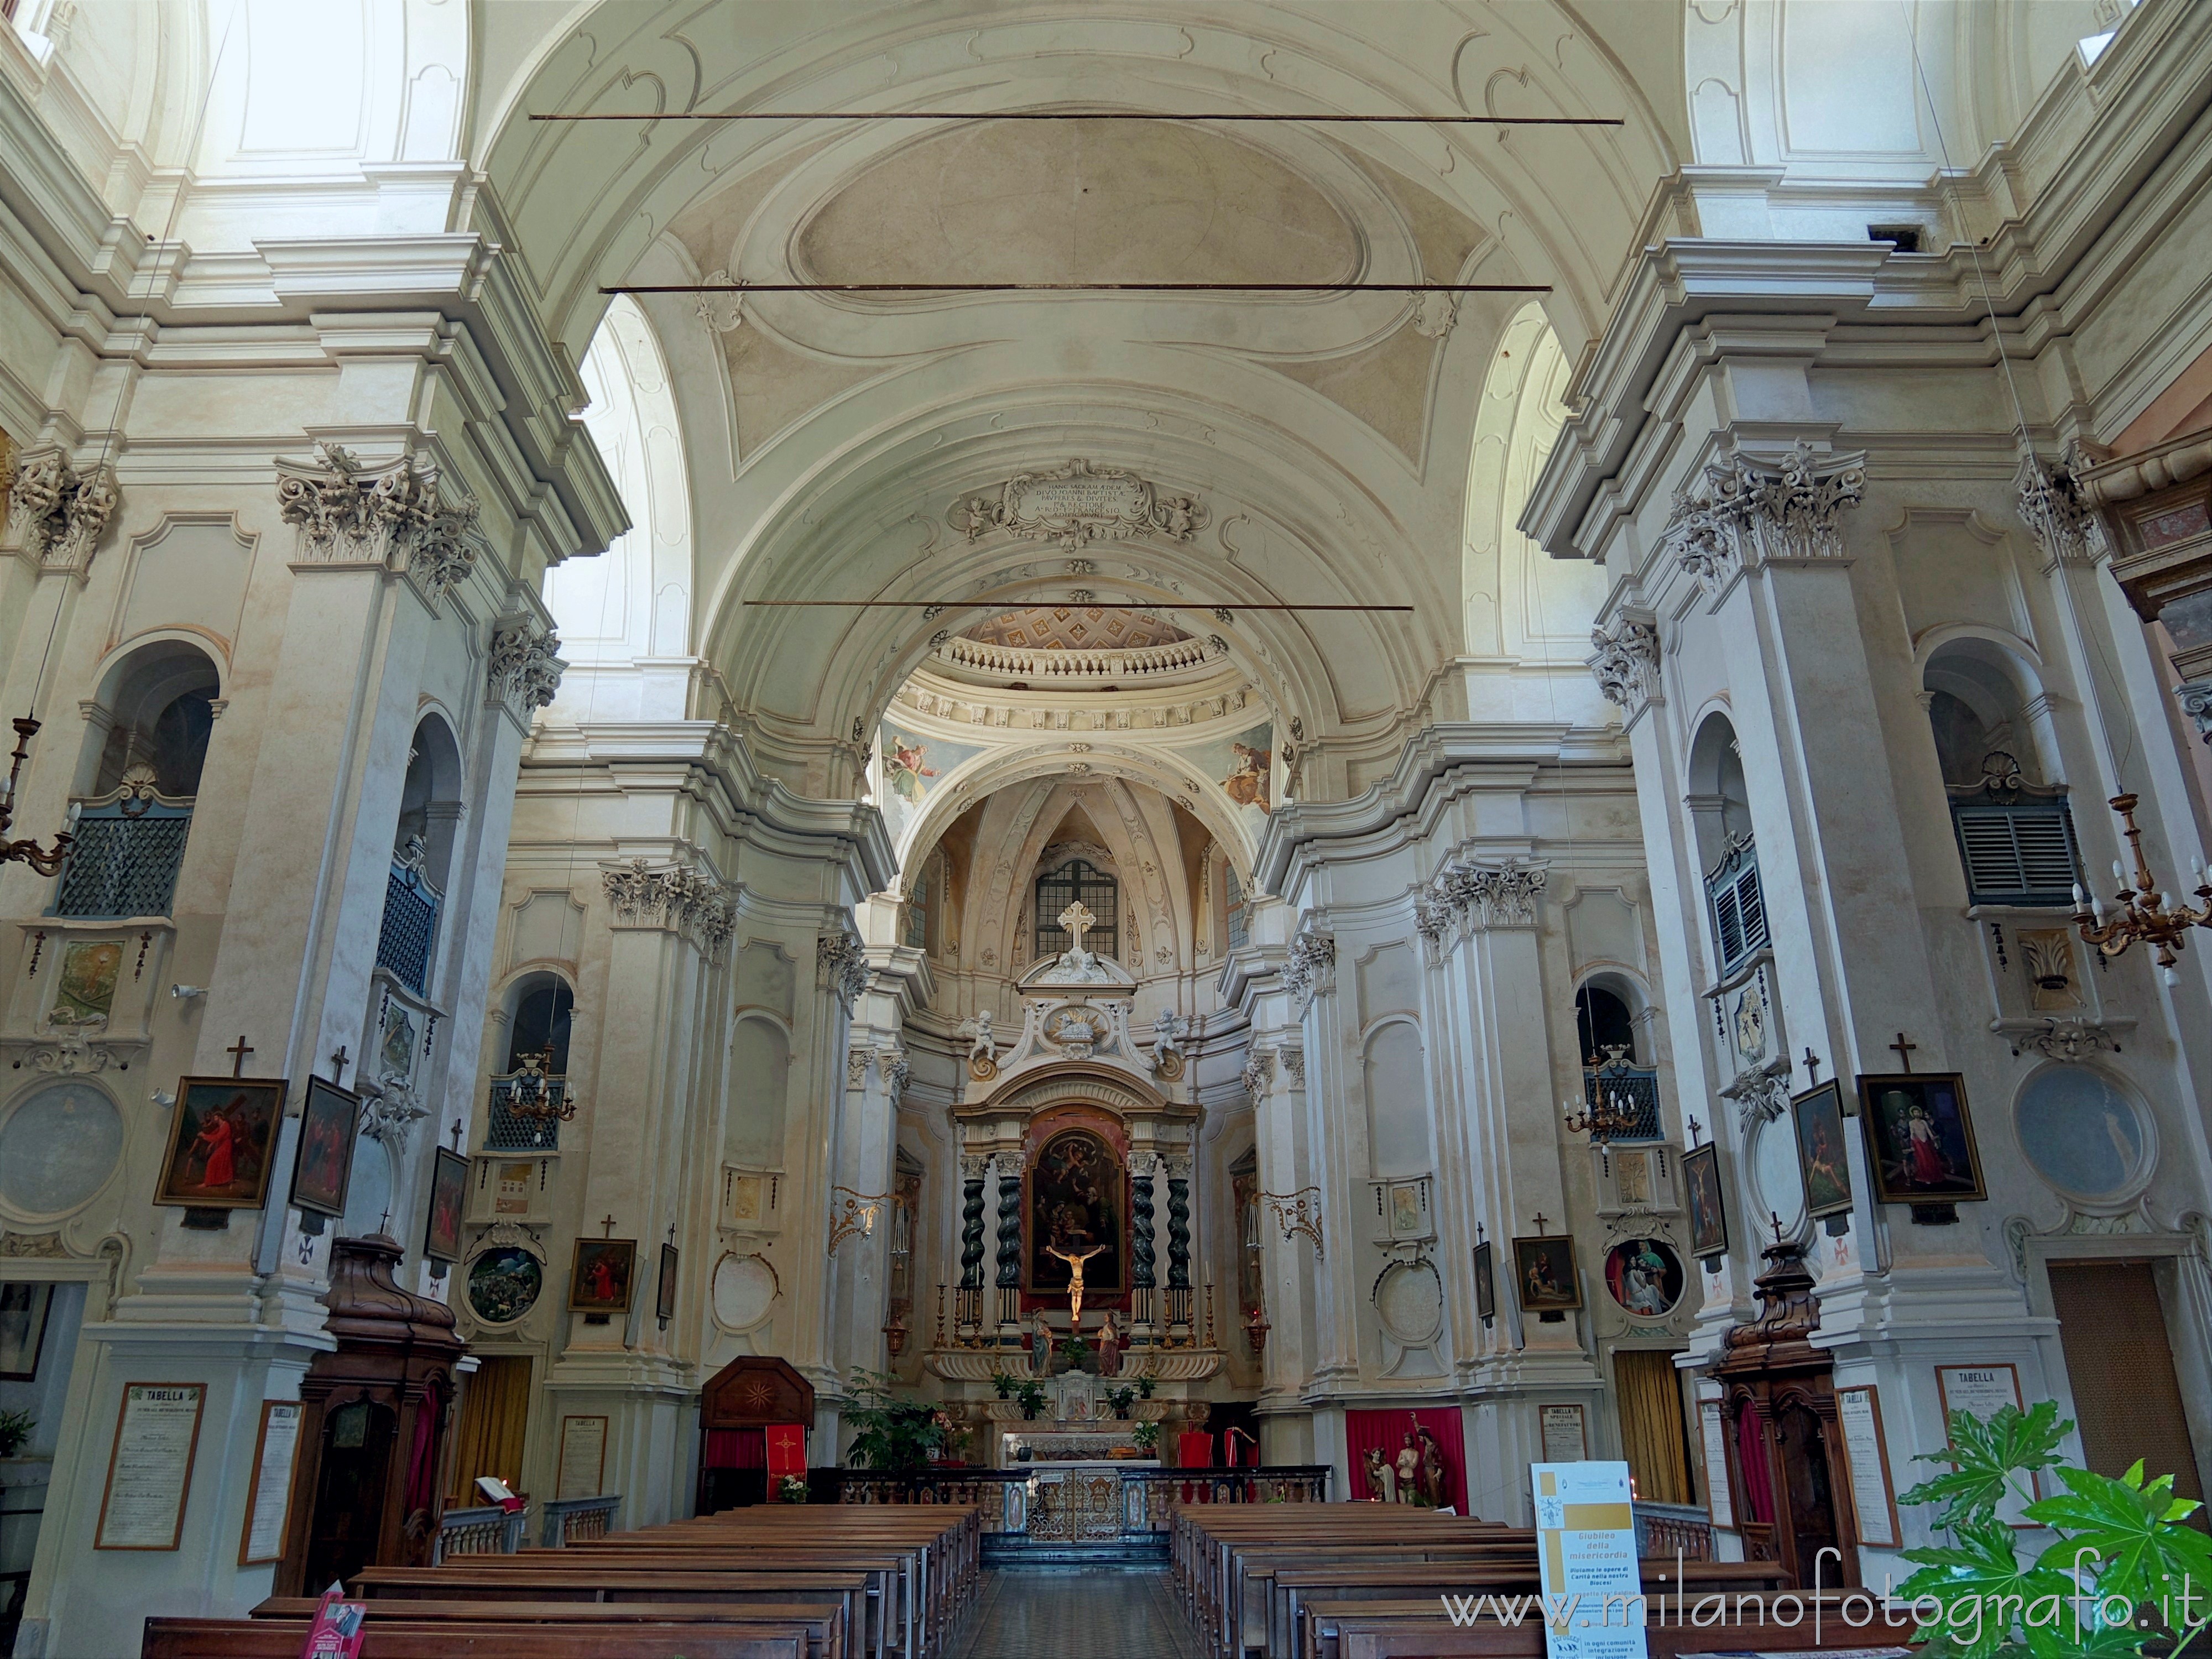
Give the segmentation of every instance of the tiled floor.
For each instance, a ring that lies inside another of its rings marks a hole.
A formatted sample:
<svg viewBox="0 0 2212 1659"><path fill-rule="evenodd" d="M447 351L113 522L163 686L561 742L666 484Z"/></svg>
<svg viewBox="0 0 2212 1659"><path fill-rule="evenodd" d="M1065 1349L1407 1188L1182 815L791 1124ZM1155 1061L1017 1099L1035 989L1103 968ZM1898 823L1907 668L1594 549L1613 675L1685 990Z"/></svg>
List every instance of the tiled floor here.
<svg viewBox="0 0 2212 1659"><path fill-rule="evenodd" d="M1153 1569L1024 1569L999 1570L988 1575L972 1635L955 1659L1195 1659L1196 1651L1168 1594L1163 1572Z"/></svg>

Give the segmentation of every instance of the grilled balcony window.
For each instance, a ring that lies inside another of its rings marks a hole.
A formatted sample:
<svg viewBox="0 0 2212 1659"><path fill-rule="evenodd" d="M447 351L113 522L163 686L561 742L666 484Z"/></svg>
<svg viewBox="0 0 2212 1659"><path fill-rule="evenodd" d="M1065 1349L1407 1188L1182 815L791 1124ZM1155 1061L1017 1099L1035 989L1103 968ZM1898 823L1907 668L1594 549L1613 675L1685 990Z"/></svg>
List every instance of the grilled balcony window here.
<svg viewBox="0 0 2212 1659"><path fill-rule="evenodd" d="M1759 872L1755 843L1749 834L1732 840L1726 853L1705 878L1714 929L1719 974L1726 976L1769 944L1770 935Z"/></svg>
<svg viewBox="0 0 2212 1659"><path fill-rule="evenodd" d="M1113 957L1118 953L1117 901L1119 885L1113 876L1078 858L1037 878L1035 887L1035 954L1038 960L1058 957L1071 948L1073 941L1068 931L1058 924L1057 917L1073 902L1080 902L1095 920L1085 933L1085 949L1098 956Z"/></svg>
<svg viewBox="0 0 2212 1659"><path fill-rule="evenodd" d="M2070 909L2074 887L2081 879L2078 850L2064 787L2028 784L2015 772L1990 774L1976 785L1948 787L1953 827L1967 880L1970 903Z"/></svg>
<svg viewBox="0 0 2212 1659"><path fill-rule="evenodd" d="M484 1151L504 1152L543 1152L557 1151L560 1121L557 1116L526 1115L514 1110L518 1081L526 1093L534 1093L537 1080L518 1073L492 1078L489 1102L489 1123ZM556 1109L566 1098L566 1079L555 1077L544 1079L549 1103Z"/></svg>
<svg viewBox="0 0 2212 1659"><path fill-rule="evenodd" d="M167 797L155 790L150 770L134 770L119 790L82 804L72 849L63 871L54 914L64 917L117 918L168 915L188 838L194 803L191 799Z"/></svg>
<svg viewBox="0 0 2212 1659"><path fill-rule="evenodd" d="M390 871L378 946L377 963L418 995L428 994L428 982L442 895L429 884L422 871L419 841L406 855L394 859Z"/></svg>
<svg viewBox="0 0 2212 1659"><path fill-rule="evenodd" d="M1612 1144L1656 1141L1664 1138L1661 1122L1656 1069L1629 1064L1618 1050L1604 1064L1583 1068L1585 1106L1594 1111L1601 1103L1626 1098L1635 1109L1637 1115L1633 1127L1611 1135Z"/></svg>

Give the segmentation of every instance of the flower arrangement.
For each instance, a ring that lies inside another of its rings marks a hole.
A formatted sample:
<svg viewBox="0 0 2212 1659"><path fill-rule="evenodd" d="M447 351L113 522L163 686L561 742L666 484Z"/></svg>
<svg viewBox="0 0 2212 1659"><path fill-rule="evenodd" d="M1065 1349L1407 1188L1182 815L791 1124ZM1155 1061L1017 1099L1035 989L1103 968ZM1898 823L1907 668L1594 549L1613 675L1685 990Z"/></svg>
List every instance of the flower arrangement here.
<svg viewBox="0 0 2212 1659"><path fill-rule="evenodd" d="M1139 1451L1147 1455L1157 1455L1160 1437L1160 1425L1156 1421L1139 1421L1132 1432L1132 1440Z"/></svg>
<svg viewBox="0 0 2212 1659"><path fill-rule="evenodd" d="M1135 1389L1129 1386L1106 1390L1105 1396L1117 1419L1127 1419L1136 1395Z"/></svg>
<svg viewBox="0 0 2212 1659"><path fill-rule="evenodd" d="M1067 1360L1069 1370L1082 1370L1092 1352L1091 1344L1079 1334L1072 1334L1060 1343L1061 1351Z"/></svg>
<svg viewBox="0 0 2212 1659"><path fill-rule="evenodd" d="M780 1479L777 1486L776 1500L787 1504L806 1504L809 1498L808 1483L804 1477L787 1474Z"/></svg>
<svg viewBox="0 0 2212 1659"><path fill-rule="evenodd" d="M1149 1373L1139 1375L1135 1381L1139 1396L1144 1399L1148 1400L1153 1397L1156 1386L1156 1378Z"/></svg>

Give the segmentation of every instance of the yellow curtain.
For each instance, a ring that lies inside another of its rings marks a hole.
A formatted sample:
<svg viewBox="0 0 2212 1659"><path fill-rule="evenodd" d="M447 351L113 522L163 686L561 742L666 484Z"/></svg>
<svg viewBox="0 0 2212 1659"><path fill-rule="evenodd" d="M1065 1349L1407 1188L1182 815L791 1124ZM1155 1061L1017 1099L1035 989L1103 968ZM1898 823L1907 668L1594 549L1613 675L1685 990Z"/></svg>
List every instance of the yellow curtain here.
<svg viewBox="0 0 2212 1659"><path fill-rule="evenodd" d="M1681 1395L1671 1352L1617 1351L1614 1356L1616 1389L1625 1450L1640 1498L1655 1503L1688 1504L1695 1502L1690 1482Z"/></svg>
<svg viewBox="0 0 2212 1659"><path fill-rule="evenodd" d="M473 1484L478 1475L496 1475L519 1489L530 1400L531 1359L526 1355L484 1358L478 1370L467 1380L463 1396L450 1504L469 1508L480 1502Z"/></svg>

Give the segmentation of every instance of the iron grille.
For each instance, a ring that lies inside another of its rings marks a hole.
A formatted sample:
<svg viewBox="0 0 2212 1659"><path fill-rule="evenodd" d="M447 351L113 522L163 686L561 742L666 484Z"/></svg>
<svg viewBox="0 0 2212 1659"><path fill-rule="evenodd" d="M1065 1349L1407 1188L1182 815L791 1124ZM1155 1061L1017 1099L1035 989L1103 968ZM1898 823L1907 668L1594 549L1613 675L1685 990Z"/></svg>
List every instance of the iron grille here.
<svg viewBox="0 0 2212 1659"><path fill-rule="evenodd" d="M538 1119L516 1114L512 1110L513 1078L494 1078L489 1102L489 1128L484 1148L487 1152L534 1152L557 1151L560 1124L558 1119ZM565 1099L565 1079L555 1078L547 1080L550 1099L556 1106Z"/></svg>
<svg viewBox="0 0 2212 1659"><path fill-rule="evenodd" d="M441 896L411 863L395 859L389 874L376 961L417 995L425 994Z"/></svg>
<svg viewBox="0 0 2212 1659"><path fill-rule="evenodd" d="M1225 872L1225 888L1228 945L1231 950L1243 949L1249 944L1249 916L1243 892L1235 870L1231 866Z"/></svg>
<svg viewBox="0 0 2212 1659"><path fill-rule="evenodd" d="M1733 845L1705 879L1713 921L1719 973L1724 977L1771 942L1759 872L1755 844L1748 835Z"/></svg>
<svg viewBox="0 0 2212 1659"><path fill-rule="evenodd" d="M60 916L97 918L168 915L189 834L192 808L150 802L128 816L119 803L82 809L63 874L54 914Z"/></svg>
<svg viewBox="0 0 2212 1659"><path fill-rule="evenodd" d="M1111 957L1118 955L1117 902L1119 888L1115 878L1079 858L1038 878L1036 886L1035 955L1039 961L1062 954L1072 946L1071 934L1054 920L1071 902L1080 902L1096 920L1085 933L1085 948L1097 955Z"/></svg>
<svg viewBox="0 0 2212 1659"><path fill-rule="evenodd" d="M1952 817L1972 904L2071 908L2074 887L2080 881L2078 853L2068 805L2064 799L2029 799L2012 803L1953 801Z"/></svg>
<svg viewBox="0 0 2212 1659"><path fill-rule="evenodd" d="M1602 1098L1625 1097L1635 1109L1637 1115L1634 1126L1611 1137L1613 1144L1663 1139L1660 1117L1657 1073L1654 1067L1609 1066L1584 1068L1585 1105L1595 1110Z"/></svg>

